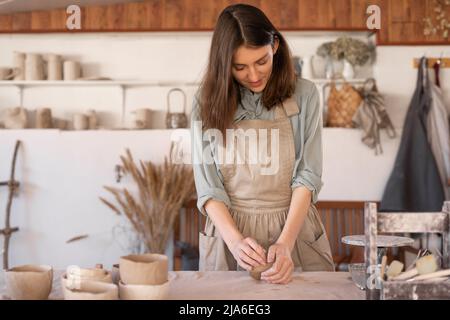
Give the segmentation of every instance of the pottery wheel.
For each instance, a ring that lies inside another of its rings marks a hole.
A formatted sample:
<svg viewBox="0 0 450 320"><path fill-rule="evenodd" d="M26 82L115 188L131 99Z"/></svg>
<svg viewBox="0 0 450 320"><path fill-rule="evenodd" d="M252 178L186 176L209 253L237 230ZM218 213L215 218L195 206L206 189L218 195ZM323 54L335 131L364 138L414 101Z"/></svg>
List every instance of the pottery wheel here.
<svg viewBox="0 0 450 320"><path fill-rule="evenodd" d="M414 239L406 237L397 236L383 235L377 235L376 243L378 247L397 247L406 246L410 245L414 243ZM341 241L346 244L358 246L365 246L366 240L365 235L351 235L342 237Z"/></svg>

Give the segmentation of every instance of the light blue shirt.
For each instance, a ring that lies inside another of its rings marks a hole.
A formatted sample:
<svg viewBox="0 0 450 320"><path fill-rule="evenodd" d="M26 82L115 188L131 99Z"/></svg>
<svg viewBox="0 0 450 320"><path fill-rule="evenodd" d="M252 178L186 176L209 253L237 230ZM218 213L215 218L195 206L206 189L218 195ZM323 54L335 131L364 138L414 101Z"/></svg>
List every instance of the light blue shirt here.
<svg viewBox="0 0 450 320"><path fill-rule="evenodd" d="M301 110L298 114L290 116L294 138L296 158L291 183L292 189L303 185L312 192L312 203L316 202L323 183L321 179L322 173L322 115L318 90L313 82L303 79L298 79L293 97ZM221 201L231 209L231 202L225 190L221 173L216 162L196 164L193 159L193 168L198 200L197 205L200 211L206 215L203 205L210 199ZM269 110L263 106L261 101L262 93L255 93L241 86L241 101L238 105L234 118L234 123L246 119L274 120L274 108ZM194 121L201 121L197 94L194 99L191 116L192 158L201 159L203 154L212 153L213 148L207 138L203 139L203 132L199 126L194 126Z"/></svg>

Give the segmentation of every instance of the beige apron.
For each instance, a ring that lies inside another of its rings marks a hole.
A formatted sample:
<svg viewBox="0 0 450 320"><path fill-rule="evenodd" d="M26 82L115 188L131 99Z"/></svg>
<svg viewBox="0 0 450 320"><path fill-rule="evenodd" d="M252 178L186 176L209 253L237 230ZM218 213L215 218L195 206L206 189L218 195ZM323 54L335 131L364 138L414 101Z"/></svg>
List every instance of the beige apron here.
<svg viewBox="0 0 450 320"><path fill-rule="evenodd" d="M293 132L289 117L300 112L295 99L289 98L275 108L275 115L274 120L242 120L234 125L234 129L256 129L257 139L264 139L268 145L267 150L271 151L271 130L278 129L279 137L279 168L277 174L267 175L261 175L260 168L267 165L247 161L248 153L244 151L245 162L219 165L219 169L223 176L225 189L230 199L232 207L230 213L240 231L244 237L251 237L267 250L278 238L286 221L292 194L291 183L295 162L295 150ZM292 252L292 257L296 270L311 271L334 271L334 267L330 247L326 233L315 206L311 204L307 215ZM238 264L209 217L207 218L204 232L200 232L199 244L200 256L199 271L218 270L243 270ZM245 140L237 139L236 150L245 150ZM263 138L260 132L265 132L258 129L266 129L267 133Z"/></svg>

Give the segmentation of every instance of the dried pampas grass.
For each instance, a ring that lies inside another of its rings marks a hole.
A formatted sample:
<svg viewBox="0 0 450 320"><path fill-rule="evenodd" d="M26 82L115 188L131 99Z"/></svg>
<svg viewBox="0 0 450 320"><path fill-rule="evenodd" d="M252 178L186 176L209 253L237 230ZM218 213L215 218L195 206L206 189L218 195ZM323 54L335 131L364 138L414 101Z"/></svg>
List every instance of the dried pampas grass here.
<svg viewBox="0 0 450 320"><path fill-rule="evenodd" d="M174 163L173 156L176 152L176 145L171 145L169 160L166 156L163 164L157 165L150 162L139 161L139 165L135 163L130 150L126 149L126 156L120 156L125 175L130 175L138 190L135 196L126 188L120 189L107 186L103 187L113 195L118 205L116 205L101 197L99 199L115 213L126 216L136 231L145 242L147 249L153 253L164 253L166 248L168 239L176 218L185 201L194 195L195 190L192 167L187 165Z"/></svg>

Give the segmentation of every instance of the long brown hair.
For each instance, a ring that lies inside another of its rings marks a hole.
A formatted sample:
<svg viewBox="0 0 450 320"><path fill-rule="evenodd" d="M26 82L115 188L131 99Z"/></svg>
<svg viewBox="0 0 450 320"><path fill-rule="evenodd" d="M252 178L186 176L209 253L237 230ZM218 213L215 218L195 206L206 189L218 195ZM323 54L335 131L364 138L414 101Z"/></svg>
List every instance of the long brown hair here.
<svg viewBox="0 0 450 320"><path fill-rule="evenodd" d="M291 58L291 54L287 42L262 11L256 7L244 4L230 5L222 11L216 24L212 39L207 69L200 87L200 113L203 129L217 128L223 133L232 124L234 115L241 98L240 94L239 85L231 73L233 53L242 45L253 47L259 47L269 45L274 45L277 38L279 42L279 47L273 58L273 70L262 95L262 103L269 110L277 104L294 94L296 78Z"/></svg>

